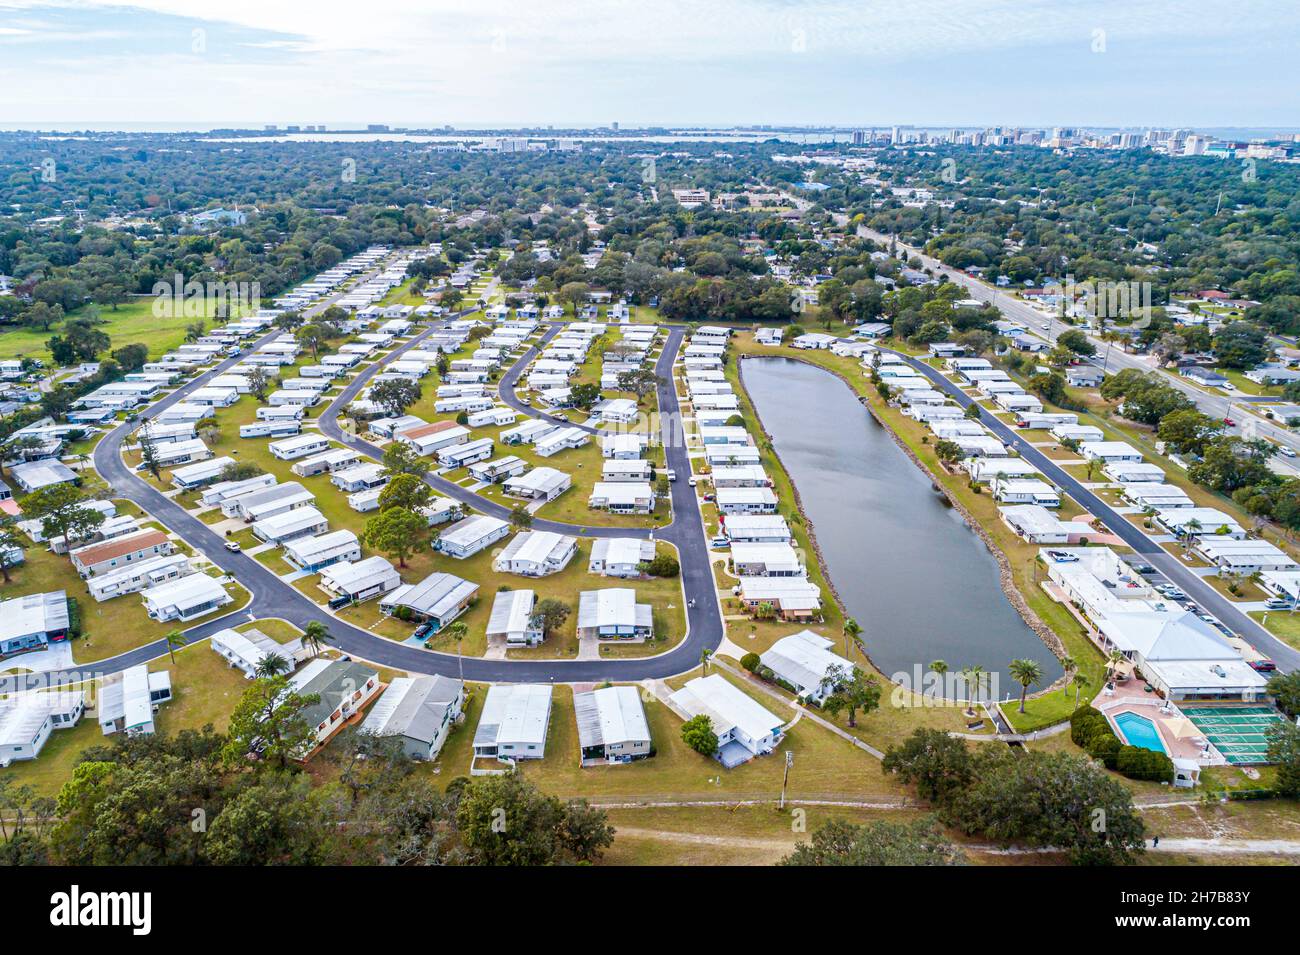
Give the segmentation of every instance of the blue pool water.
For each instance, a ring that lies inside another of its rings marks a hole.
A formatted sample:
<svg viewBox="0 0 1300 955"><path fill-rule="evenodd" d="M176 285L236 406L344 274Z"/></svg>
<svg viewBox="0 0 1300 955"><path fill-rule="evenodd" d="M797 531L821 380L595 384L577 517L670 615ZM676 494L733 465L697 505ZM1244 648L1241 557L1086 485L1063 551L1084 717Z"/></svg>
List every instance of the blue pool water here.
<svg viewBox="0 0 1300 955"><path fill-rule="evenodd" d="M1124 712L1115 717L1115 722L1126 742L1130 745L1162 753L1166 752L1164 745L1153 722L1147 718L1131 712Z"/></svg>

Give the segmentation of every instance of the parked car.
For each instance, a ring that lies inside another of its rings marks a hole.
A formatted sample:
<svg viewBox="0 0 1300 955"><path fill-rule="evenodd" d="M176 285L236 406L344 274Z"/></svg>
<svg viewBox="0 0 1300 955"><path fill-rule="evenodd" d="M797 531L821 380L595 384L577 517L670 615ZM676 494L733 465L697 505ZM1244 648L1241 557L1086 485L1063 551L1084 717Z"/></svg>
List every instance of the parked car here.
<svg viewBox="0 0 1300 955"><path fill-rule="evenodd" d="M1290 609L1293 602L1286 598L1278 597L1273 597L1266 600L1266 608L1270 610L1277 610Z"/></svg>
<svg viewBox="0 0 1300 955"><path fill-rule="evenodd" d="M670 482L674 482L678 479L674 469L666 469L665 473L666 473L667 478Z"/></svg>
<svg viewBox="0 0 1300 955"><path fill-rule="evenodd" d="M1079 558L1074 554L1062 551L1049 550L1047 553L1052 560L1059 563L1077 562Z"/></svg>
<svg viewBox="0 0 1300 955"><path fill-rule="evenodd" d="M228 552L235 553L240 553L242 549L239 541L229 540L224 543L225 548Z"/></svg>
<svg viewBox="0 0 1300 955"><path fill-rule="evenodd" d="M1288 446L1284 445L1280 445L1278 448L1279 453L1283 456L1289 458L1296 458L1297 454L1295 450Z"/></svg>
<svg viewBox="0 0 1300 955"><path fill-rule="evenodd" d="M1270 659L1265 658L1263 659L1248 661L1248 663L1255 671L1263 673L1271 673L1277 671L1277 666L1275 662Z"/></svg>
<svg viewBox="0 0 1300 955"><path fill-rule="evenodd" d="M693 476L688 478L688 485L692 487L697 486L697 478Z"/></svg>
<svg viewBox="0 0 1300 955"><path fill-rule="evenodd" d="M730 544L729 539L723 535L710 539L710 547L720 549L724 549L729 548Z"/></svg>

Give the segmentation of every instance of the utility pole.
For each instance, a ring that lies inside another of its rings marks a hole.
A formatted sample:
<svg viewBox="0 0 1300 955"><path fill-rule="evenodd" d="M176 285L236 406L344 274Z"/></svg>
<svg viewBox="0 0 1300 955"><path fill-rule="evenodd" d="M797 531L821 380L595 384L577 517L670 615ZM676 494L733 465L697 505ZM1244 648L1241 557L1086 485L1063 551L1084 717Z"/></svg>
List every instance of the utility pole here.
<svg viewBox="0 0 1300 955"><path fill-rule="evenodd" d="M789 772L793 763L794 755L792 750L787 749L785 756L785 760L783 782L779 807L783 811L786 801L786 792L788 781Z"/></svg>

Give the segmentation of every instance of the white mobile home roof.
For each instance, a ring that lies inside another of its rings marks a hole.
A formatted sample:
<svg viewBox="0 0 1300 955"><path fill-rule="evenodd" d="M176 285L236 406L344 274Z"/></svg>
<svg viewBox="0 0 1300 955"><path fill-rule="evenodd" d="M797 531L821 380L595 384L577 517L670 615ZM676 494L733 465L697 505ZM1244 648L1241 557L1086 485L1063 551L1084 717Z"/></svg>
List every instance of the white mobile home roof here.
<svg viewBox="0 0 1300 955"><path fill-rule="evenodd" d="M474 739L474 747L508 744L544 747L551 701L552 689L549 685L533 684L494 685L489 688Z"/></svg>
<svg viewBox="0 0 1300 955"><path fill-rule="evenodd" d="M692 716L704 714L709 717L715 734L722 736L737 727L751 739L762 739L780 728L784 722L762 706L719 674L715 673L688 681L682 689L672 694L671 699L677 706Z"/></svg>
<svg viewBox="0 0 1300 955"><path fill-rule="evenodd" d="M638 689L633 686L612 686L574 695L574 707L581 749L628 742L651 741L651 735Z"/></svg>
<svg viewBox="0 0 1300 955"><path fill-rule="evenodd" d="M760 662L786 681L805 690L816 690L832 668L837 668L847 678L855 667L850 661L832 652L829 648L833 645L831 641L807 629L778 640L760 656Z"/></svg>
<svg viewBox="0 0 1300 955"><path fill-rule="evenodd" d="M283 512L253 523L254 534L263 539L269 536L277 539L299 530L315 526L325 521L323 514L315 506L306 506Z"/></svg>

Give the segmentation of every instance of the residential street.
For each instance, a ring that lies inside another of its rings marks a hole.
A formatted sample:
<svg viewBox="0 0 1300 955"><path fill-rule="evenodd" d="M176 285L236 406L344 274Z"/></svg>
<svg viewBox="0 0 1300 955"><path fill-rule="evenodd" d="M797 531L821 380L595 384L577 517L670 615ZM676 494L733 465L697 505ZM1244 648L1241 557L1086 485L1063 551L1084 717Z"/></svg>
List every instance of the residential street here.
<svg viewBox="0 0 1300 955"><path fill-rule="evenodd" d="M462 665L465 678L483 682L631 681L676 675L698 664L702 650L718 647L724 628L695 492L684 480L671 484L674 521L652 534L677 546L687 607L688 632L682 642L666 653L647 658L610 660L512 660L464 659L398 644L347 624L312 602L249 556L226 552L220 536L124 466L119 450L136 425L121 423L100 441L94 452L94 466L118 495L129 499L157 517L201 553L251 591L252 600L245 609L184 631L191 643L235 623L254 618L281 617L302 628L315 619L330 628L333 645L345 653L377 664L417 674L457 675ZM358 438L344 437L337 423L338 414L379 368L422 340L428 331L393 351L356 378L320 416L323 432L367 453L381 455L381 450ZM671 371L686 330L673 326L655 369L661 377L658 394L666 434L681 413ZM61 683L103 676L168 654L166 642L161 639L123 654L60 674ZM430 473L425 479L440 492L494 516L507 517L508 510ZM241 361L237 356L224 361L151 406L147 414L156 414ZM652 532L575 526L538 519L534 528L588 536L639 536ZM691 473L687 450L681 443L666 446L667 465L682 474ZM279 335L277 330L257 343ZM531 350L520 362L530 360Z"/></svg>
<svg viewBox="0 0 1300 955"><path fill-rule="evenodd" d="M1005 423L988 413L981 413L981 422L1006 444L1039 469L1091 514L1102 519L1107 526L1154 567L1170 579L1194 600L1270 658L1285 672L1300 668L1300 652L1275 637L1184 566L1178 558L1161 547L1099 497ZM974 403L972 398L946 376L924 362L894 351L964 408Z"/></svg>

